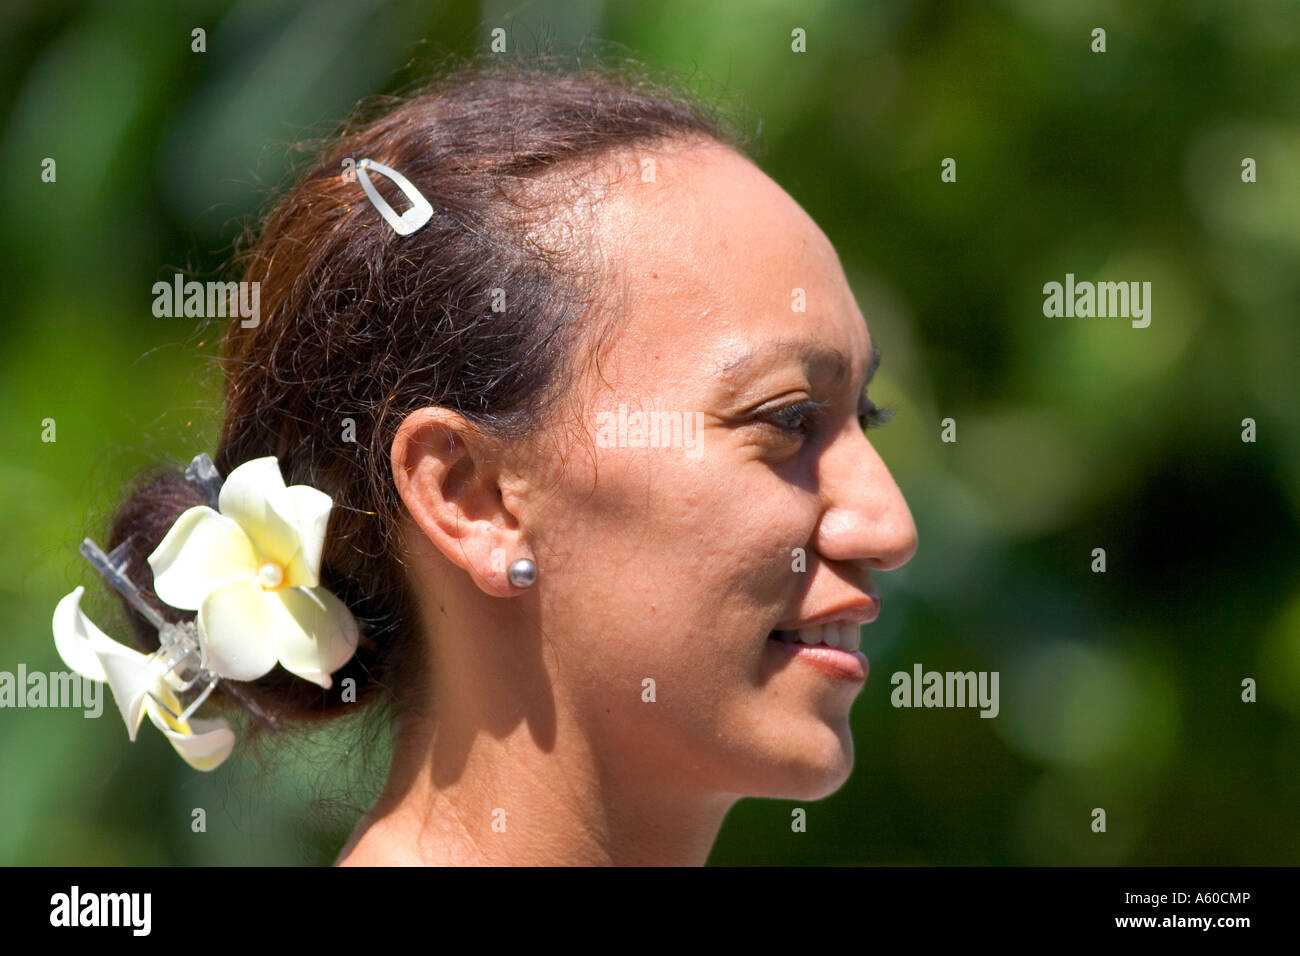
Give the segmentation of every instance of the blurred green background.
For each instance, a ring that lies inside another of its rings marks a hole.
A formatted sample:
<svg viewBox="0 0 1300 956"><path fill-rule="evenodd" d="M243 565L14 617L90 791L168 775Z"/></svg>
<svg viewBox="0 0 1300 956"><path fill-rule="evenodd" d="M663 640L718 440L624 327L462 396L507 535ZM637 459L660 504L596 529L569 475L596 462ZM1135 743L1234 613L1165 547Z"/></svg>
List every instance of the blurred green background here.
<svg viewBox="0 0 1300 956"><path fill-rule="evenodd" d="M212 341L187 320L152 316L152 284L177 272L217 279L235 236L284 180L295 139L329 129L361 97L410 85L444 52L485 50L493 27L506 27L511 50L614 44L761 118L761 165L809 211L836 244L884 361L873 397L898 409L894 424L872 436L912 506L921 547L909 567L877 578L886 610L863 635L873 674L854 711L857 768L841 792L810 806L807 833L791 832L791 802L745 799L726 821L711 863L1294 864L1300 861L1300 411L1295 363L1300 354L1300 5L1293 0L1112 2L532 2L10 2L3 16L0 105L9 188L2 232L0 532L0 670L59 670L48 623L56 601L80 582L91 617L121 636L111 600L76 548L87 533L101 541L123 483L147 466L214 450L218 393ZM283 743L260 764L241 749L215 774L192 772L148 725L131 745L107 694L102 720L61 709L0 711L0 863L329 863L387 767L381 735L363 723ZM891 708L889 675L919 662L927 669L999 671L1002 711L992 720L973 710ZM1152 282L1152 324L1043 316L1042 285L1065 277ZM1092 808L1107 809L1107 833L1090 831ZM940 442L940 420L955 419L958 442ZM191 53L192 29L207 30L207 53ZM1258 182L1242 183L1242 158L1256 159ZM1258 703L1241 702L1245 677L1258 681ZM943 158L957 160L957 182L940 181ZM791 52L792 29L807 31L807 53ZM41 182L43 158L57 160L57 182ZM1091 52L1093 28L1107 30L1106 53ZM193 808L207 810L206 833L190 830ZM1096 547L1107 550L1106 573L1089 570ZM1258 441L1242 442L1242 419L1256 420Z"/></svg>

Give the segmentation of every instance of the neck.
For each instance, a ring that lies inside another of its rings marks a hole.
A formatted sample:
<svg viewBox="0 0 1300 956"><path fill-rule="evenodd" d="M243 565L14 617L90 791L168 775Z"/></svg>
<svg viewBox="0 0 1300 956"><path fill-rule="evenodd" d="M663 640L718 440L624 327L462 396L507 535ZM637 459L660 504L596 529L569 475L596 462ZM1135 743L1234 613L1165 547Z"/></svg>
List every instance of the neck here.
<svg viewBox="0 0 1300 956"><path fill-rule="evenodd" d="M601 761L577 724L551 709L547 720L535 721L522 714L498 727L457 720L446 714L428 725L403 724L386 790L358 826L337 860L340 865L703 865L736 795L684 796L665 789L666 773L639 772L621 760L616 769ZM623 753L624 760L645 755Z"/></svg>
<svg viewBox="0 0 1300 956"><path fill-rule="evenodd" d="M421 669L429 690L405 698L418 702L400 720L387 787L342 850L338 863L432 865L704 865L725 816L740 794L716 792L707 777L693 780L679 753L665 752L602 706L583 708L570 698L540 650L540 629L530 627L517 602L492 601L470 587L462 592L442 592L439 612L428 628L429 666ZM433 640L434 634L477 634L476 640Z"/></svg>

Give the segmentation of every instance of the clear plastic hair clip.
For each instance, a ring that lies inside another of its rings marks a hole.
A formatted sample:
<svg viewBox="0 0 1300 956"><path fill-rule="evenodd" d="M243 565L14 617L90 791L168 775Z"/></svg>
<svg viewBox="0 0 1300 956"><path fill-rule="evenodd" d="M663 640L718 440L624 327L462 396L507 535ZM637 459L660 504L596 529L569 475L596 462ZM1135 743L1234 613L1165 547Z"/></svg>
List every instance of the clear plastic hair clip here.
<svg viewBox="0 0 1300 956"><path fill-rule="evenodd" d="M400 235L408 235L423 227L433 216L433 208L418 190L401 174L368 158L363 158L356 163L356 172L366 196L389 224ZM405 213L399 215L379 193L369 178L367 170L372 170L386 177L399 187L412 205Z"/></svg>
<svg viewBox="0 0 1300 956"><path fill-rule="evenodd" d="M148 694L160 707L180 723L184 723L207 698L217 686L219 678L204 668L202 650L197 638L197 629L193 621L174 625L169 622L159 631L160 643L159 649L150 657L161 662L163 677L178 695L190 692L203 685L181 713L177 713L166 703L153 694Z"/></svg>
<svg viewBox="0 0 1300 956"><path fill-rule="evenodd" d="M197 486L204 494L210 507L217 510L220 490L222 483L220 474L207 454L201 453L195 457L185 471L184 475L186 479Z"/></svg>
<svg viewBox="0 0 1300 956"><path fill-rule="evenodd" d="M133 539L129 538L107 554L91 538L85 538L79 550L92 565L119 594L159 632L159 647L149 658L162 664L161 676L177 694L188 693L203 685L191 702L179 714L154 694L148 694L163 710L179 722L184 723L214 690L220 678L206 670L202 649L197 636L197 627L191 622L175 624L166 620L146 602L138 587L127 577L127 551Z"/></svg>
<svg viewBox="0 0 1300 956"><path fill-rule="evenodd" d="M168 623L144 598L137 586L126 577L127 560L126 554L133 537L129 537L110 553L106 553L90 538L84 539L79 550L100 575L140 614L156 629L161 630Z"/></svg>

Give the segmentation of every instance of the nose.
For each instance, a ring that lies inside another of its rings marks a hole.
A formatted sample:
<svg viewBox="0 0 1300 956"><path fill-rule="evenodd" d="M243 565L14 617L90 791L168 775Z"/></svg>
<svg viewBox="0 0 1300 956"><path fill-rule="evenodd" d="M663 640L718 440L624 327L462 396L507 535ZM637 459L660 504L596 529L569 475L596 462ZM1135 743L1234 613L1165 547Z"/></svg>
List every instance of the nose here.
<svg viewBox="0 0 1300 956"><path fill-rule="evenodd" d="M872 570L891 570L902 566L914 555L917 545L917 535L910 509L884 463L859 426L851 423L824 452L819 461L818 482L825 504L816 529L815 542L818 551L826 560L852 562Z"/></svg>

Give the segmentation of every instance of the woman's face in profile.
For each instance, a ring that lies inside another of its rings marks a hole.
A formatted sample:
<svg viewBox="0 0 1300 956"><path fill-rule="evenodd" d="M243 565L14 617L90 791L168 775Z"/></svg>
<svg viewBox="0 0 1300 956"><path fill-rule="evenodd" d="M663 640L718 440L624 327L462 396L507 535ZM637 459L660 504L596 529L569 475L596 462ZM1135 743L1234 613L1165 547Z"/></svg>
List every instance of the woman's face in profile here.
<svg viewBox="0 0 1300 956"><path fill-rule="evenodd" d="M912 557L917 539L909 508L863 430L864 390L873 370L873 342L830 242L798 204L753 164L728 148L706 144L656 152L654 182L632 175L597 205L595 229L602 253L616 268L613 296L624 317L578 388L586 437L571 441L521 515L542 566L543 641L558 711L578 723L626 784L664 788L670 780L707 793L815 799L838 789L851 772L853 751L848 715L865 682L846 652L796 652L771 632L826 618L840 622L831 640L849 646L880 608L869 572L896 568ZM637 412L676 414L687 430L668 447L633 447ZM621 414L632 419L631 430L616 425Z"/></svg>

